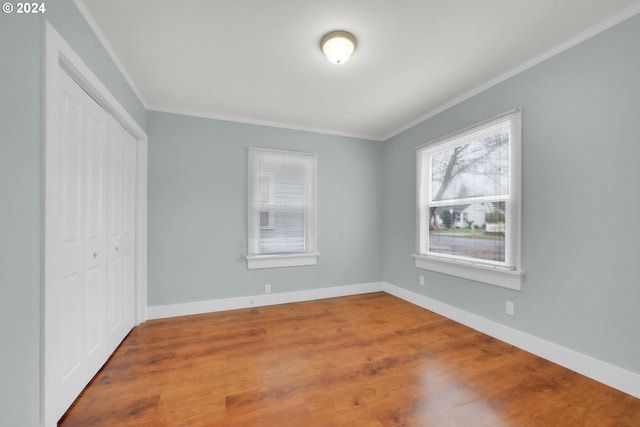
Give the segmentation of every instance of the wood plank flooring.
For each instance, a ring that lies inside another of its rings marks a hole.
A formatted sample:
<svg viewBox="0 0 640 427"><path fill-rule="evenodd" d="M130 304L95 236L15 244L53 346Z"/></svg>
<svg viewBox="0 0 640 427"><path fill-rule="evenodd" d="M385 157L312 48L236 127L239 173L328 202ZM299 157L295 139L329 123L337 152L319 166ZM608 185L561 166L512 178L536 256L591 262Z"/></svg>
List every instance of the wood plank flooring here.
<svg viewBox="0 0 640 427"><path fill-rule="evenodd" d="M640 400L613 389L383 292L362 295L150 321L134 329L60 422L61 427L116 426L276 426L280 427L347 426L370 427L413 426L502 426L507 427L564 426L640 426Z"/></svg>

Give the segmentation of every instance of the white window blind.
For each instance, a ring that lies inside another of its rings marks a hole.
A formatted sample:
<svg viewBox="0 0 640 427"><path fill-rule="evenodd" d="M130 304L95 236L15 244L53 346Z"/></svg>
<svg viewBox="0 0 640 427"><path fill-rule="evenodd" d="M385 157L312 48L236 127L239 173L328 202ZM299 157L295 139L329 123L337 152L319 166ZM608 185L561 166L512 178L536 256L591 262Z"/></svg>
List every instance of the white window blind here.
<svg viewBox="0 0 640 427"><path fill-rule="evenodd" d="M474 267L515 272L519 273L520 266L521 146L521 112L516 109L441 139L417 148L417 256L416 264L433 266L438 261Z"/></svg>
<svg viewBox="0 0 640 427"><path fill-rule="evenodd" d="M258 149L250 148L248 163L249 170L248 213L248 268L275 267L316 264L316 155L310 154Z"/></svg>

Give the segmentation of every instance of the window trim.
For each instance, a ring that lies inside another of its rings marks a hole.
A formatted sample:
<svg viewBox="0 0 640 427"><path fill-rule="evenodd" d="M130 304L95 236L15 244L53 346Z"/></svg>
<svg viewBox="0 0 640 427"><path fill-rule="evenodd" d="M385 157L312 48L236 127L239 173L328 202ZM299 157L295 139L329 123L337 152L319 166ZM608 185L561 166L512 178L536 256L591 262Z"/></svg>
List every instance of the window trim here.
<svg viewBox="0 0 640 427"><path fill-rule="evenodd" d="M516 290L521 290L524 273L521 260L521 245L522 237L521 226L522 220L521 200L522 186L521 163L522 127L521 108L515 108L425 144L416 147L416 243L414 257L416 267L454 276ZM498 263L475 261L467 259L457 259L453 256L438 256L430 254L421 253L424 230L421 221L421 204L427 203L421 198L429 192L421 191L421 177L422 157L426 149L432 152L437 149L441 150L460 145L456 140L475 131L483 126L509 115L513 115L513 122L516 128L516 136L509 141L510 155L510 187L508 199L507 222L512 237L505 262L510 261L510 266L502 265Z"/></svg>
<svg viewBox="0 0 640 427"><path fill-rule="evenodd" d="M316 265L319 253L304 253L299 253L270 254L260 255L250 255L246 256L248 269L274 268L300 266Z"/></svg>
<svg viewBox="0 0 640 427"><path fill-rule="evenodd" d="M474 264L444 259L438 259L434 257L418 254L414 254L416 268L428 270L490 284L515 290L521 290L524 271L518 270L513 270L487 265Z"/></svg>
<svg viewBox="0 0 640 427"><path fill-rule="evenodd" d="M248 147L248 178L247 209L248 214L247 243L247 269L273 268L316 265L318 256L317 247L317 154L309 153ZM269 229L260 225L260 212L265 210L256 209L263 204L257 201L260 176L259 171L252 162L252 156L262 152L298 157L305 156L311 159L307 172L308 176L308 199L303 211L305 215L305 252L259 253L256 245L260 234L260 230Z"/></svg>

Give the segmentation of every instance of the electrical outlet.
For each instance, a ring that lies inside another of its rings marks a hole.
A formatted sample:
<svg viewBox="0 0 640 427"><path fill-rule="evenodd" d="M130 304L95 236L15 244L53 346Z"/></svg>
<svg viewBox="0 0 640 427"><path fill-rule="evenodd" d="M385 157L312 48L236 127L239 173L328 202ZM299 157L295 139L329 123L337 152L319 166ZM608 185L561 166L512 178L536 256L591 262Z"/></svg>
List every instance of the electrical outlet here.
<svg viewBox="0 0 640 427"><path fill-rule="evenodd" d="M424 277L425 276L421 275L419 277L419 285L424 286L425 282L424 281Z"/></svg>
<svg viewBox="0 0 640 427"><path fill-rule="evenodd" d="M509 315L514 316L515 312L514 311L514 302L510 301L506 301L505 307L505 311L507 315Z"/></svg>
<svg viewBox="0 0 640 427"><path fill-rule="evenodd" d="M265 284L265 293L271 293L271 284Z"/></svg>

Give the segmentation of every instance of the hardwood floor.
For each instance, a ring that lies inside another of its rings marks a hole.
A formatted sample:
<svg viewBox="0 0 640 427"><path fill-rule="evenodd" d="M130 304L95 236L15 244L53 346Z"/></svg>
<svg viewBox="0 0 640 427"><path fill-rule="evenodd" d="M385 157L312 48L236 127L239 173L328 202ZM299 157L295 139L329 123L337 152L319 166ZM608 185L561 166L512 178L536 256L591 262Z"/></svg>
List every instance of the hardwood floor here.
<svg viewBox="0 0 640 427"><path fill-rule="evenodd" d="M60 422L59 426L276 426L281 427L346 426L370 427L391 426L513 426L640 426L640 400L613 389L383 292L347 297L149 321L134 329Z"/></svg>

